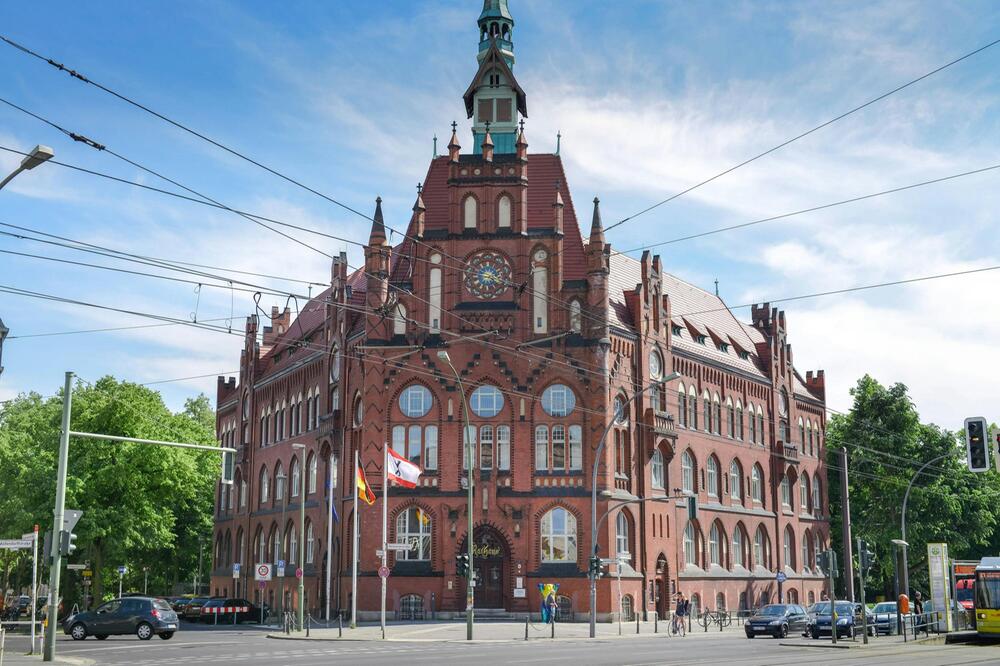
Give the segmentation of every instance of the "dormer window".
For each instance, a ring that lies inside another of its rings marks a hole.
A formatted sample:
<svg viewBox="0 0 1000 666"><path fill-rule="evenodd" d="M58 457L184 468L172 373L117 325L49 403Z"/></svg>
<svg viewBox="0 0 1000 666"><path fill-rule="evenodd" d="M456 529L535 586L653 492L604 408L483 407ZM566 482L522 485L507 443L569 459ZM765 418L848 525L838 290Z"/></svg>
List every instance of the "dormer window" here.
<svg viewBox="0 0 1000 666"><path fill-rule="evenodd" d="M750 356L749 352L741 350L740 352L739 350L739 358L743 360L750 360Z"/></svg>
<svg viewBox="0 0 1000 666"><path fill-rule="evenodd" d="M678 325L674 324L673 326L672 324L672 335L679 337L683 336L682 335L682 327Z"/></svg>
<svg viewBox="0 0 1000 666"><path fill-rule="evenodd" d="M718 348L721 352L726 353L730 352L729 351L729 344L725 343L719 343Z"/></svg>
<svg viewBox="0 0 1000 666"><path fill-rule="evenodd" d="M705 345L707 344L707 336L700 334L696 336L695 341L700 344Z"/></svg>

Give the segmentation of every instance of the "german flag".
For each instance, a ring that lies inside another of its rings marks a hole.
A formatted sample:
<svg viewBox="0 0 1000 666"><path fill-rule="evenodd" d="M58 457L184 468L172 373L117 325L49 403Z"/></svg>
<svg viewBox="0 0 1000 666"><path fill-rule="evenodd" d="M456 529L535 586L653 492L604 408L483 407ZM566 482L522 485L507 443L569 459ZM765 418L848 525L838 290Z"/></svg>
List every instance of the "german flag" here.
<svg viewBox="0 0 1000 666"><path fill-rule="evenodd" d="M368 504L373 506L376 500L376 496L368 483L362 466L359 465L357 469L356 480L358 496Z"/></svg>

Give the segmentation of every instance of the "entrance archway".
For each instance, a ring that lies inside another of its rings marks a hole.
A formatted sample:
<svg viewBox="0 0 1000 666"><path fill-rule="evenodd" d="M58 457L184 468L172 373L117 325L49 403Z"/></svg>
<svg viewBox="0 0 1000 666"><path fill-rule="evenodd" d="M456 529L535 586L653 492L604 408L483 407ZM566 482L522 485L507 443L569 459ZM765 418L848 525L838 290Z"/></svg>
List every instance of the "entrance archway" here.
<svg viewBox="0 0 1000 666"><path fill-rule="evenodd" d="M509 560L509 552L506 541L502 534L490 525L475 527L473 549L473 567L476 577L474 597L474 607L486 609L502 609L506 607L506 594L507 564ZM459 552L463 553L467 552L467 541L463 539Z"/></svg>

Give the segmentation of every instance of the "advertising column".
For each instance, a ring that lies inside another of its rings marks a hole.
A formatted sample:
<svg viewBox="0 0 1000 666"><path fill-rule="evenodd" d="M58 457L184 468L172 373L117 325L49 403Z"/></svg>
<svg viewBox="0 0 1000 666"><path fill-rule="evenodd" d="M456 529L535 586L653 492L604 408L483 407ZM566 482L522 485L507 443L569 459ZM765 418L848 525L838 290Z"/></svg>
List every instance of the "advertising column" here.
<svg viewBox="0 0 1000 666"><path fill-rule="evenodd" d="M946 543L927 543L929 573L930 597L934 603L935 611L944 611L944 623L937 625L949 633L953 630L953 617L951 611L950 588L948 578L949 565L948 548Z"/></svg>

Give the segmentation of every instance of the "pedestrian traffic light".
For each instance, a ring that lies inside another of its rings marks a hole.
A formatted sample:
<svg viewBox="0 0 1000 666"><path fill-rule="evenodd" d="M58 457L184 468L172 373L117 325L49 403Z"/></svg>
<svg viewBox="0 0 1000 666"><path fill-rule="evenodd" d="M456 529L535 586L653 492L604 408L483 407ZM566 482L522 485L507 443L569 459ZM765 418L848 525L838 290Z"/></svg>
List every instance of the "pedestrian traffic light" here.
<svg viewBox="0 0 1000 666"><path fill-rule="evenodd" d="M989 470L990 464L990 458L989 429L986 419L982 417L971 417L964 420L965 427L967 450L967 458L969 469L974 472L984 472Z"/></svg>
<svg viewBox="0 0 1000 666"><path fill-rule="evenodd" d="M462 577L468 577L469 573L469 556L466 554L461 554L456 557L457 571L458 575Z"/></svg>
<svg viewBox="0 0 1000 666"><path fill-rule="evenodd" d="M589 575L596 580L601 578L605 575L604 568L601 558L597 556L590 557L589 568Z"/></svg>
<svg viewBox="0 0 1000 666"><path fill-rule="evenodd" d="M687 497L687 512L689 521L693 521L697 520L697 499L695 495L691 495Z"/></svg>
<svg viewBox="0 0 1000 666"><path fill-rule="evenodd" d="M60 544L59 546L61 555L66 556L71 555L77 548L75 541L78 536L74 533L64 530L60 532Z"/></svg>

